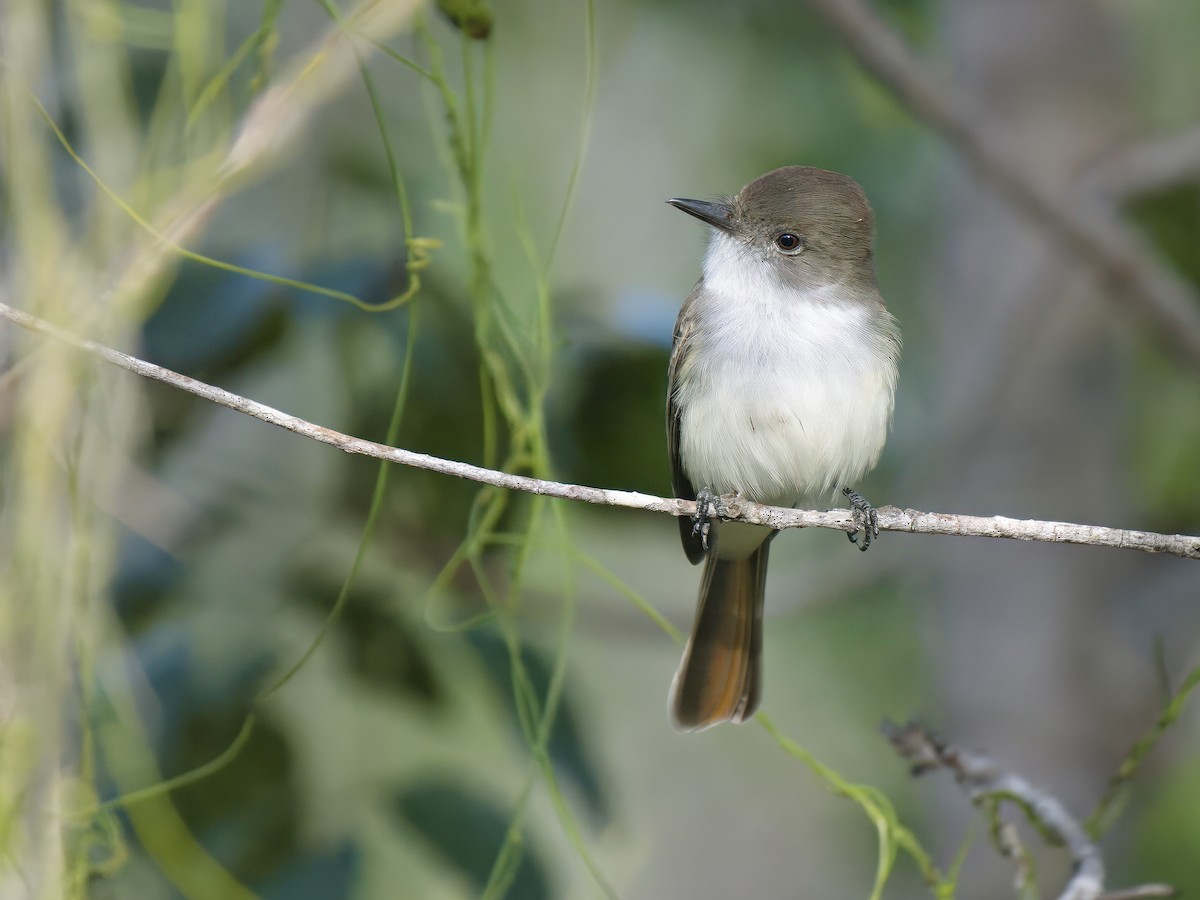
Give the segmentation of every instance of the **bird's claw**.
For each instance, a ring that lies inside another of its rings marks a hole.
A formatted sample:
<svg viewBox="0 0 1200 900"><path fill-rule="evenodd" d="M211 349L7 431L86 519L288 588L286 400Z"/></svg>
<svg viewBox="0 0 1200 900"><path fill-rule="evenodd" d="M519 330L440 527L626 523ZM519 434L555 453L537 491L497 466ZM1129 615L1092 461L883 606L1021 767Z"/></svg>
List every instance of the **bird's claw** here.
<svg viewBox="0 0 1200 900"><path fill-rule="evenodd" d="M716 495L705 488L697 493L696 502L697 506L693 521L692 535L700 537L702 549L707 553L709 549L709 539L712 517L716 515Z"/></svg>
<svg viewBox="0 0 1200 900"><path fill-rule="evenodd" d="M866 551L879 532L877 510L861 494L846 486L842 492L849 499L852 516L853 530L848 533L849 540L859 546L860 551ZM858 536L861 530L863 539L862 544L858 544Z"/></svg>

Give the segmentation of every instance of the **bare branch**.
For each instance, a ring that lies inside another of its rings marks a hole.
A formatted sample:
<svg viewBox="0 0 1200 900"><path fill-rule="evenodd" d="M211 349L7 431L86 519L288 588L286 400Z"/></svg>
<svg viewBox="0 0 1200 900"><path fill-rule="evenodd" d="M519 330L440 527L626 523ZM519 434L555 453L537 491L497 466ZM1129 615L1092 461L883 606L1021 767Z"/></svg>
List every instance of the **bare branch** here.
<svg viewBox="0 0 1200 900"><path fill-rule="evenodd" d="M1195 124L1184 131L1134 142L1117 148L1105 154L1090 167L1085 178L1095 189L1115 198L1126 198L1166 189L1183 182L1194 182L1200 180L1200 124Z"/></svg>
<svg viewBox="0 0 1200 900"><path fill-rule="evenodd" d="M837 30L856 59L898 98L915 116L943 135L973 167L1034 221L1040 224L1106 279L1114 295L1137 309L1162 342L1194 366L1200 366L1200 303L1182 278L1161 262L1141 237L1108 211L1107 204L1096 201L1086 205L1065 186L1045 181L1037 167L1027 165L1008 151L1005 137L988 131L969 103L915 56L907 45L861 0L810 0L811 5Z"/></svg>
<svg viewBox="0 0 1200 900"><path fill-rule="evenodd" d="M1083 827L1053 795L1032 785L1020 776L1004 770L990 757L982 753L965 751L941 740L917 722L900 727L885 721L883 728L885 736L901 756L911 762L913 775L920 775L937 768L945 768L954 773L956 780L973 804L983 807L1008 802L1015 803L1048 842L1064 844L1072 856L1073 874L1058 900L1119 900L1123 898L1168 897L1175 895L1174 889L1165 885L1145 885L1112 893L1104 893L1104 868L1099 849L1092 841ZM1010 844L1001 843L1001 851L1021 866L1023 857L1011 851ZM1002 822L997 837L1003 837L1009 830Z"/></svg>
<svg viewBox="0 0 1200 900"><path fill-rule="evenodd" d="M129 372L171 385L209 401L348 452L509 489L591 503L667 513L676 516L693 516L697 509L694 501L548 481L494 470L388 446L338 432L78 336L33 315L0 303L0 317L61 341ZM1200 536L1172 535L1069 523L960 515L884 507L878 510L880 530L914 533L986 537L1124 548L1200 559ZM820 527L850 532L856 529L849 510L805 510L764 506L732 495L717 499L716 512L720 518L779 528Z"/></svg>
<svg viewBox="0 0 1200 900"><path fill-rule="evenodd" d="M906 531L912 533L988 537L1032 541L1081 544L1167 553L1191 559L1200 559L1200 536L1166 534L1051 521L1015 519L1001 516L984 517L956 514L945 514L887 507L880 510L880 528L893 531Z"/></svg>

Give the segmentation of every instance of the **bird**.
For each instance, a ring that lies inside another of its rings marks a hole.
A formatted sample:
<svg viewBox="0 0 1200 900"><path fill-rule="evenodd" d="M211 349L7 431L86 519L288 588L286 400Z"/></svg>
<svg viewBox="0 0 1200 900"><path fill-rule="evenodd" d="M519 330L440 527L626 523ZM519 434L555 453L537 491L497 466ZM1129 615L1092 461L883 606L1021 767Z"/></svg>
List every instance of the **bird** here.
<svg viewBox="0 0 1200 900"><path fill-rule="evenodd" d="M890 429L901 346L899 328L879 292L874 263L874 215L862 188L847 175L808 166L785 166L755 179L733 196L716 201L671 198L667 202L712 228L699 279L682 304L675 324L668 370L667 433L674 496L697 501L697 517L678 519L683 547L690 562L704 565L694 623L669 695L671 723L679 731L698 731L723 722L741 723L754 715L762 696L762 630L768 551L776 532L765 526L710 519L716 496L731 495L759 503L787 507L816 504L841 489L849 498L864 550L878 531L876 510L851 487L877 464Z"/></svg>

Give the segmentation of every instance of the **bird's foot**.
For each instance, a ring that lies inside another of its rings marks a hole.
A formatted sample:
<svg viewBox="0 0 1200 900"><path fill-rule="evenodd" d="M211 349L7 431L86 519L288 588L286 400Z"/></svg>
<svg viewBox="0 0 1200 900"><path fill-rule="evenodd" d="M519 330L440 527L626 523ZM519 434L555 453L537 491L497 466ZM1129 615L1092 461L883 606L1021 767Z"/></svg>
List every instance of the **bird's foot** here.
<svg viewBox="0 0 1200 900"><path fill-rule="evenodd" d="M842 493L849 498L854 529L847 534L850 541L858 545L861 551L866 551L879 532L877 510L861 494L846 486ZM860 530L863 538L861 544L857 543Z"/></svg>
<svg viewBox="0 0 1200 900"><path fill-rule="evenodd" d="M717 496L707 489L703 489L698 492L696 499L697 509L693 519L692 535L700 537L702 549L706 552L710 549L709 544L709 538L712 518L716 515L717 509L716 504Z"/></svg>

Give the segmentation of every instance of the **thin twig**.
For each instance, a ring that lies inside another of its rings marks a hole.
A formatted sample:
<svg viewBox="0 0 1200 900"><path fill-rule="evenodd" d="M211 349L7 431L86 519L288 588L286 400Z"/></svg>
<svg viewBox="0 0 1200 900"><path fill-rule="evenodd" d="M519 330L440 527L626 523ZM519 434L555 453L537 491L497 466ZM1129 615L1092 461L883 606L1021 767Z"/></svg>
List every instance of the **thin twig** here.
<svg viewBox="0 0 1200 900"><path fill-rule="evenodd" d="M990 757L983 753L966 751L942 741L919 723L910 723L902 727L885 722L883 728L885 736L901 756L909 761L914 775L920 775L937 768L949 769L973 804L983 807L1009 802L1015 803L1047 841L1064 844L1073 859L1073 874L1058 900L1119 900L1129 898L1172 897L1175 893L1174 887L1158 884L1150 884L1110 893L1104 893L1104 867L1099 849L1082 826L1056 797L1032 785L1020 776L1004 770ZM1021 859L1002 846L1002 851L1020 864Z"/></svg>
<svg viewBox="0 0 1200 900"><path fill-rule="evenodd" d="M1097 190L1117 199L1127 198L1168 189L1181 183L1200 181L1200 124L1196 124L1180 132L1144 139L1121 146L1107 152L1090 166L1084 176L1087 182Z"/></svg>
<svg viewBox="0 0 1200 900"><path fill-rule="evenodd" d="M338 432L76 335L34 316L0 302L0 316L34 332L45 334L137 375L160 381L220 405L342 450L508 489L584 502L667 513L676 516L694 516L696 509L695 501L555 482L503 472L381 444ZM878 510L879 530L929 534L985 537L1123 548L1200 559L1200 536L1163 534L1070 523L961 515L884 507ZM716 513L720 518L779 528L819 527L852 532L856 527L849 510L806 510L764 506L733 496L717 498Z"/></svg>
<svg viewBox="0 0 1200 900"><path fill-rule="evenodd" d="M1182 278L1159 260L1143 239L1111 213L1108 204L1094 200L1086 204L1064 185L1047 182L1039 169L1012 153L1004 136L993 133L962 95L919 60L903 40L861 0L809 0L811 4L841 36L850 52L916 117L944 136L974 168L1033 220L1055 236L1110 283L1112 296L1128 301L1155 330L1160 340L1193 365L1200 366L1200 303Z"/></svg>

